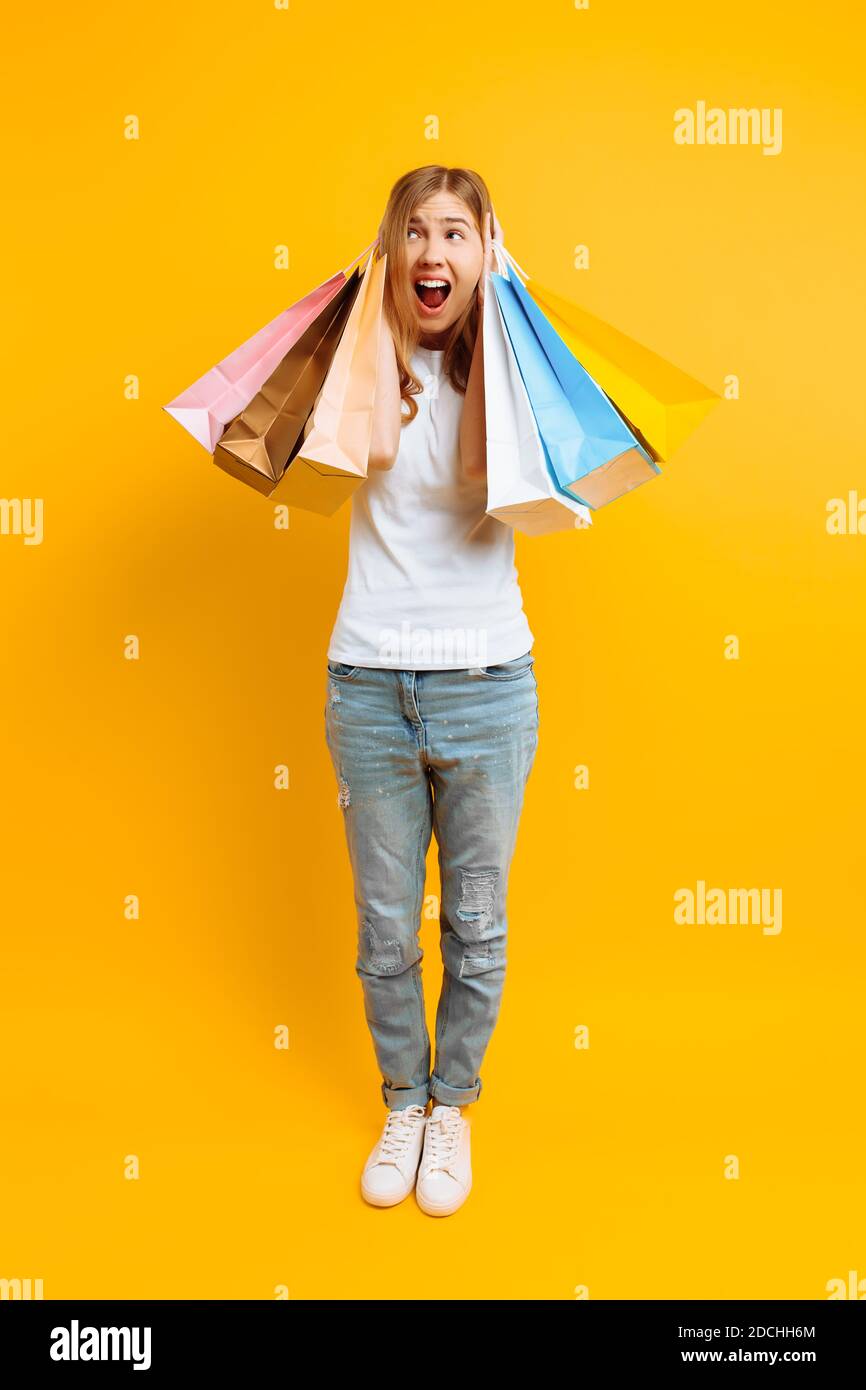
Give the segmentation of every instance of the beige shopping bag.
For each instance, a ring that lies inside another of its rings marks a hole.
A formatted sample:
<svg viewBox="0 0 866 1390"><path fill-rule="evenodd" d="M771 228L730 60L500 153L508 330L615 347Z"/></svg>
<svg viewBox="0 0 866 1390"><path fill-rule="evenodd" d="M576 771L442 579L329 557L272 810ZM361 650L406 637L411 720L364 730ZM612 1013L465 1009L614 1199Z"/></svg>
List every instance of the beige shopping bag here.
<svg viewBox="0 0 866 1390"><path fill-rule="evenodd" d="M373 410L378 374L379 343L387 256L377 257L375 251L367 263L355 301L305 430L305 437L269 498L325 515L332 515L366 478L373 423Z"/></svg>

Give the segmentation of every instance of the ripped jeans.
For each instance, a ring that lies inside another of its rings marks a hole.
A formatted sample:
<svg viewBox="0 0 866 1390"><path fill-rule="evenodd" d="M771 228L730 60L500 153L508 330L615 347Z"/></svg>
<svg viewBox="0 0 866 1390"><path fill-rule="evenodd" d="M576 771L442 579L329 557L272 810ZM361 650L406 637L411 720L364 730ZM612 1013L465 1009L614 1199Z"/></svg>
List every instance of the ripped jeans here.
<svg viewBox="0 0 866 1390"><path fill-rule="evenodd" d="M524 792L538 743L538 696L530 652L504 664L468 669L409 670L352 666L329 660L325 714L326 739L335 770L354 880L358 936L356 970L363 988L365 1014L383 1081L381 1091L387 1107L397 1109L433 1100L459 1106L478 1100L482 1084L479 1070L498 1016L506 966L506 891ZM433 831L437 840L441 883L440 932L443 978L437 1013L435 1070L431 1071L431 1047L426 1023L418 935L424 898L426 857Z"/></svg>

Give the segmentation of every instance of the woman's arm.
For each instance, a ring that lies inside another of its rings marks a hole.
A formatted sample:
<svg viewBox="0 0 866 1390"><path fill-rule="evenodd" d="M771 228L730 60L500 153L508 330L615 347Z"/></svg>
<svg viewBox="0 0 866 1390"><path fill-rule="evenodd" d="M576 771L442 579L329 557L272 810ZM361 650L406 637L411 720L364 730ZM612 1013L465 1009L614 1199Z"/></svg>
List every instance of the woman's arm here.
<svg viewBox="0 0 866 1390"><path fill-rule="evenodd" d="M382 314L379 342L377 386L374 399L371 443L368 458L368 469L388 470L393 466L399 449L401 424L401 401L395 344L386 317Z"/></svg>
<svg viewBox="0 0 866 1390"><path fill-rule="evenodd" d="M484 390L483 338L483 307L482 303L461 418L459 434L460 455L463 473L471 478L486 477L486 424Z"/></svg>
<svg viewBox="0 0 866 1390"><path fill-rule="evenodd" d="M504 234L493 209L486 214L483 235L484 257L477 290L478 324L459 431L459 445L462 469L465 476L476 478L485 477L487 472L483 342L484 301L489 273L495 268L492 240L494 236L504 246Z"/></svg>

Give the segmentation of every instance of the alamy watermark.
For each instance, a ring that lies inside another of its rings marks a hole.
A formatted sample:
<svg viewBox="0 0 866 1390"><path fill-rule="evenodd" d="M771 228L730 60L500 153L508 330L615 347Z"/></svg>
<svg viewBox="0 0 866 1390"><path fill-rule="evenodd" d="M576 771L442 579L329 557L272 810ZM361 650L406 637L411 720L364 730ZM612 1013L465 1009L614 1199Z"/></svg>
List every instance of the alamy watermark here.
<svg viewBox="0 0 866 1390"><path fill-rule="evenodd" d="M397 665L405 669L456 666L480 667L488 665L488 630L484 628L429 628L412 626L407 620L398 628L380 628L378 643L378 655L380 659Z"/></svg>
<svg viewBox="0 0 866 1390"><path fill-rule="evenodd" d="M698 880L695 889L679 888L674 891L674 921L679 924L719 925L762 924L763 935L777 935L782 929L782 889L707 888L705 880Z"/></svg>
<svg viewBox="0 0 866 1390"><path fill-rule="evenodd" d="M673 139L677 145L754 145L762 147L764 155L778 155L782 148L782 108L723 108L710 106L703 100L698 100L694 109L689 107L675 109Z"/></svg>
<svg viewBox="0 0 866 1390"><path fill-rule="evenodd" d="M25 545L37 545L43 542L43 498L0 498L0 536L23 536Z"/></svg>

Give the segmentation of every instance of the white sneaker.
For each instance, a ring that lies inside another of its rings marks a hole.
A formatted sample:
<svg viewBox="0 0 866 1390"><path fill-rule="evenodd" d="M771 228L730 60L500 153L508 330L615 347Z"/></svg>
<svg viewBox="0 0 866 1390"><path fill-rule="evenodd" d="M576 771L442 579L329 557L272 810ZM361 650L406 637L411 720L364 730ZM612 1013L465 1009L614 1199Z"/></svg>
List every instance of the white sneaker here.
<svg viewBox="0 0 866 1390"><path fill-rule="evenodd" d="M435 1103L426 1125L423 1150L416 1186L416 1195L419 1206L427 1214L441 1216L451 1214L461 1206L469 1194L472 1184L470 1153L470 1124L462 1115L459 1107Z"/></svg>
<svg viewBox="0 0 866 1390"><path fill-rule="evenodd" d="M414 1104L402 1109L390 1109L380 1138L369 1155L363 1170L361 1180L362 1195L368 1203L382 1208L396 1204L407 1196L414 1185L424 1139L426 1120L426 1107Z"/></svg>

